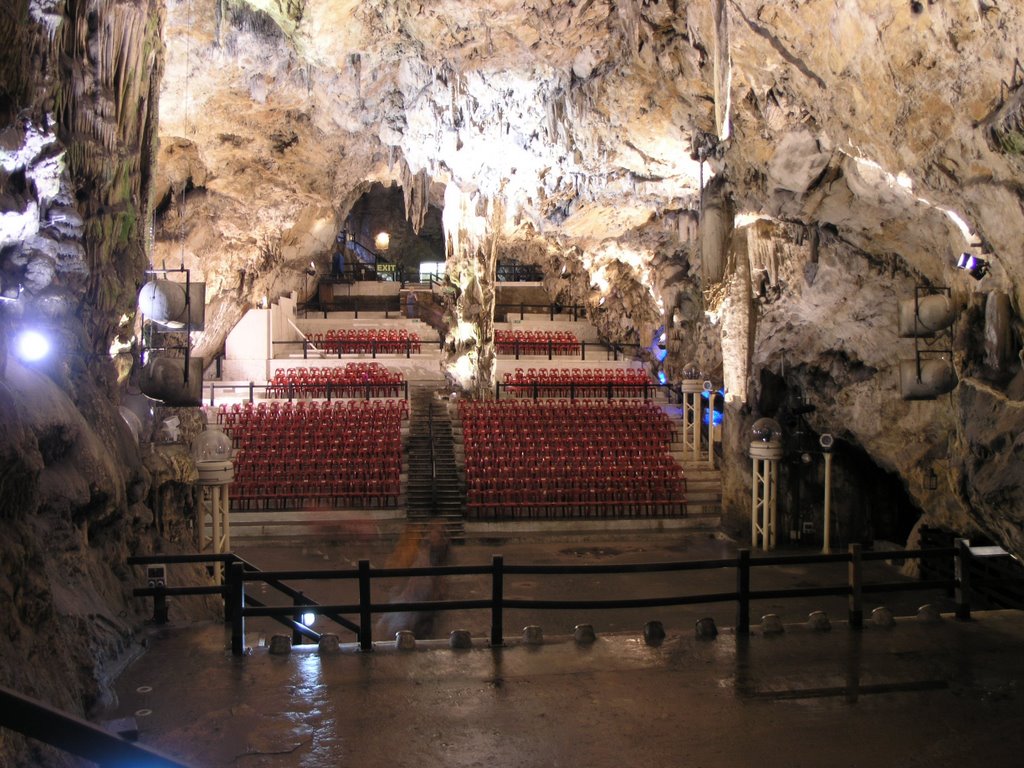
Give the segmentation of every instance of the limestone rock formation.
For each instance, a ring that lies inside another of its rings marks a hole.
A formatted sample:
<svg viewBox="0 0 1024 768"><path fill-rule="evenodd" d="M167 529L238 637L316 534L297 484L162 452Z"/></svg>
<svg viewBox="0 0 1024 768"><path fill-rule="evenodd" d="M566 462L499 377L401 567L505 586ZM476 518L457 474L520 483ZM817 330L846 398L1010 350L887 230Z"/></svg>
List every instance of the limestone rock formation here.
<svg viewBox="0 0 1024 768"><path fill-rule="evenodd" d="M1024 89L1018 64L1023 10L1019 3L767 2L763 0L360 0L15 0L0 13L0 377L24 375L5 360L14 330L33 322L51 326L67 355L47 375L103 439L91 462L109 465L110 405L118 396L117 375L106 357L113 341L131 348L135 294L147 264L188 267L207 287L207 326L194 340L197 355L212 357L244 311L264 298L308 290L306 268L326 271L335 233L359 199L374 183L398 184L412 229L423 227L430 207L440 210L453 288L446 372L469 391L488 392L493 378L494 263L507 258L540 265L551 300L582 305L607 340L641 345L652 370L676 382L691 359L725 392L726 519L739 531L749 513L749 427L757 416L777 416L787 431L788 522L813 522L807 499L821 491L820 464L808 448L822 431L836 434L837 513L852 538L904 537L920 521L988 535L1023 554L1019 448L1022 346ZM947 289L957 312L947 359L959 382L952 393L927 402L901 399L898 367L915 355L914 342L896 334L896 305L919 289ZM85 519L105 530L119 557L147 513L144 501L118 489L140 470L120 468L93 490L71 466L60 518L77 551L93 551L95 539L71 536ZM5 421L1 446L17 501L2 519L30 520L39 508L49 431ZM6 583L30 585L33 598L19 604L39 627L53 614L38 543L27 540ZM69 412L58 445L93 440ZM962 251L986 260L987 275L954 268ZM878 519L877 508L894 509L895 520Z"/></svg>

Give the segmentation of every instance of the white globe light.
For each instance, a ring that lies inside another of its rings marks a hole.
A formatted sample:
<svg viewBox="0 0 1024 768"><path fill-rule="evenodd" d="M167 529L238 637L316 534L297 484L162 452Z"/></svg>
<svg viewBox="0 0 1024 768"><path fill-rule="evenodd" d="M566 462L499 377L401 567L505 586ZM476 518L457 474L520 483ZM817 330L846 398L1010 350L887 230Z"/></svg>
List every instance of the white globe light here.
<svg viewBox="0 0 1024 768"><path fill-rule="evenodd" d="M316 619L316 614L312 612L305 612L302 616L302 623L308 627L312 626Z"/></svg>
<svg viewBox="0 0 1024 768"><path fill-rule="evenodd" d="M15 342L15 353L22 360L26 362L36 362L46 357L50 351L50 341L46 336L36 330L26 330L17 335Z"/></svg>

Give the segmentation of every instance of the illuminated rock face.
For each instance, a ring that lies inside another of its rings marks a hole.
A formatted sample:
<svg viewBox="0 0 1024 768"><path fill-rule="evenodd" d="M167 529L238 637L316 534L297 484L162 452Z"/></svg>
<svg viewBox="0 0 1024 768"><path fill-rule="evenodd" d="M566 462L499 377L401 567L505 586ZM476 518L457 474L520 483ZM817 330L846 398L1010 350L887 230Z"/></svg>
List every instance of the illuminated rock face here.
<svg viewBox="0 0 1024 768"><path fill-rule="evenodd" d="M213 354L236 319L259 298L301 289L309 262L326 272L332 232L373 182L400 183L411 223L422 223L428 204L442 209L452 278L461 293L454 304L446 370L455 382L478 394L493 388L492 260L511 256L543 266L552 299L585 306L606 338L649 346L665 333L664 374L674 380L690 358L727 390L726 518L737 522L750 512L745 432L757 416L775 415L797 391L814 410L805 416L810 430L831 432L893 478L930 520L965 530L980 527L1022 554L1018 436L1024 223L1019 180L1024 170L1024 109L1012 72L1023 21L1019 4L914 3L636 0L574 2L539 0L223 0L217 3L182 0L14 0L14 14L0 13L2 39L15 41L0 54L0 294L20 301L0 322L29 315L54 321L77 354L56 375L66 389L101 397L112 374L103 359L145 268L150 197L156 211L151 261L191 267L210 289L206 332L196 340L198 354ZM901 400L895 371L913 348L895 336L895 306L921 284L949 286L959 312L951 354L961 384L948 398L914 403ZM980 282L953 268L954 257L966 248L987 255L992 272ZM75 386L89 377L101 379L96 389Z"/></svg>
<svg viewBox="0 0 1024 768"><path fill-rule="evenodd" d="M908 497L938 522L979 525L1024 548L1002 517L1018 518L995 491L999 481L964 458L984 448L971 424L977 396L910 404L900 398L895 370L914 348L895 337L895 304L922 283L948 285L964 315L953 356L963 388L985 393L986 408L1010 408L1020 344L1019 295L1024 218L1014 180L1022 171L1020 93L1001 101L999 82L1009 79L1020 9L936 4L857 3L649 2L588 3L367 0L228 0L222 10L169 2L166 40L170 53L161 98L161 136L193 145L202 171L184 197L185 227L172 206L158 228L157 254L181 250L206 276L223 317L199 344L214 350L225 327L255 296L298 288L304 263L280 259L277 242L313 210L333 209L340 220L371 181L400 182L414 226L430 203L443 208L451 279L457 289L445 367L453 382L475 393L489 392L493 376L491 260L512 257L544 267L552 299L585 306L605 337L650 347L665 333L664 373L673 381L689 358L729 390L728 448L736 461L726 477L728 519L748 515L743 432L761 409L780 407L763 389L769 373L814 407L806 422L865 452L880 470L901 478ZM988 289L1007 295L1000 321L1005 349L997 371L966 343L994 333L976 307ZM992 256L992 273L980 284L953 269L954 256L974 243ZM935 491L922 481L934 470L943 478ZM964 493L973 482L992 489Z"/></svg>

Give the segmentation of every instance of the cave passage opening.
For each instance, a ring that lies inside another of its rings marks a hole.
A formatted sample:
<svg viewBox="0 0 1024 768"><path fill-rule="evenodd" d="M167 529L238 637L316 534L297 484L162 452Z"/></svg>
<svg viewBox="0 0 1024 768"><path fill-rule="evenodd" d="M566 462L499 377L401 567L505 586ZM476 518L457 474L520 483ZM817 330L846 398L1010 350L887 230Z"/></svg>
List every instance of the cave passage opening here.
<svg viewBox="0 0 1024 768"><path fill-rule="evenodd" d="M428 205L423 224L418 233L409 221L405 204L403 188L397 183L386 185L375 181L353 204L337 235L332 267L335 273L352 272L373 274L375 279L419 282L424 271L434 274L443 273L445 260L444 236L441 211L437 206Z"/></svg>

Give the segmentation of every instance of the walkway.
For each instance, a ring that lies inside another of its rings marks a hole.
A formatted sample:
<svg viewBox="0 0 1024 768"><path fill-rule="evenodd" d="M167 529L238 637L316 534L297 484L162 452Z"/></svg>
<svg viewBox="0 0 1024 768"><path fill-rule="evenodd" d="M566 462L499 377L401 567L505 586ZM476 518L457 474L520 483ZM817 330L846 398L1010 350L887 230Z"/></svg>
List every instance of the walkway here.
<svg viewBox="0 0 1024 768"><path fill-rule="evenodd" d="M137 714L142 741L201 766L362 766L603 766L684 765L688 767L900 765L1016 765L1024 743L1019 723L1024 676L1024 614L983 612L967 625L946 617L935 625L907 617L888 629L872 626L852 633L841 620L840 607L831 608L833 631L814 634L801 623L813 603L792 600L784 606L754 606L753 619L776 607L790 625L782 636L753 635L741 644L727 629L714 641L696 641L691 620L702 608L630 612L591 617L599 635L594 645L577 645L567 636L575 617L514 616L507 621L508 647L490 650L483 641L486 614L447 615L437 628L442 638L453 623L473 629L475 648L454 652L441 640L421 644L415 652L398 652L391 642L378 642L376 652L363 655L347 644L339 655L321 657L313 650L295 650L290 657L270 656L255 626L248 639L253 654L237 661L226 650L228 637L221 623L153 629L148 653L126 672L119 686L120 704L111 718ZM507 562L612 562L704 557L731 544L704 536L683 540L662 535L614 540L508 542L453 548L455 563L479 562L485 553L502 551ZM344 565L363 556L380 563L386 552L334 550L318 545L242 553L263 567ZM660 647L647 647L640 636L642 619L663 619L669 636ZM521 645L516 627L535 620L544 626L547 642L541 647ZM821 578L801 567L774 575L772 583L811 584ZM589 596L630 591L631 587L595 582L574 584ZM538 582L510 585L510 591L541 596L567 590ZM893 609L899 615L929 597L907 595ZM732 608L704 607L725 628Z"/></svg>

